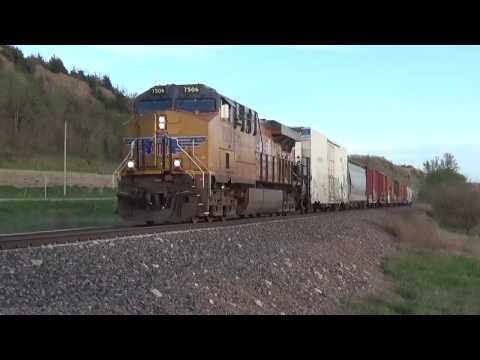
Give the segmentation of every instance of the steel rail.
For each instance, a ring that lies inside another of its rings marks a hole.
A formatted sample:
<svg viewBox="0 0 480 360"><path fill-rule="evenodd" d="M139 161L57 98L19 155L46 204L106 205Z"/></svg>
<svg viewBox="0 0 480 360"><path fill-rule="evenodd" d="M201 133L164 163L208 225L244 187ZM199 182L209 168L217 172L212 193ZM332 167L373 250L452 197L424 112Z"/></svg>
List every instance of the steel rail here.
<svg viewBox="0 0 480 360"><path fill-rule="evenodd" d="M228 219L228 221L222 221L191 223L166 224L158 225L142 226L100 227L96 227L45 231L24 233L0 234L0 250L23 248L85 241L106 239L129 236L155 234L172 231L185 230L191 230L239 225L260 223L278 220L300 219L318 215L321 213L315 213L301 214L296 213L286 216L268 216L237 218Z"/></svg>
<svg viewBox="0 0 480 360"><path fill-rule="evenodd" d="M324 212L313 212L304 214L294 213L284 216L280 215L274 216L263 215L258 217L232 218L227 221L203 222L154 225L107 227L94 227L84 228L55 230L25 233L3 234L0 235L0 251L3 250L43 246L48 245L72 243L92 240L113 239L121 237L140 235L152 235L174 231L210 229L240 225L285 221L308 218L318 216L322 216ZM386 208L368 208L366 209L348 209L348 212L355 212L368 210L383 209Z"/></svg>

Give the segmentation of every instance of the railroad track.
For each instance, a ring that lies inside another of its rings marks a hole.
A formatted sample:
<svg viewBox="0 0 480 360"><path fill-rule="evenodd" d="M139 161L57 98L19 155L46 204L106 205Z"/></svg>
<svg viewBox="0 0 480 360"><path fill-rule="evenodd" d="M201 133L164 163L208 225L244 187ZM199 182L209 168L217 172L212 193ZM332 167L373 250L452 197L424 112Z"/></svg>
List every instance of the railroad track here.
<svg viewBox="0 0 480 360"><path fill-rule="evenodd" d="M236 225L269 222L282 219L285 220L305 218L314 216L318 216L322 213L310 213L308 214L294 214L286 216L269 216L250 218L245 218L231 219L226 221L190 223L161 225L129 227L125 226L121 227L96 227L59 230L10 234L0 235L0 250L34 247L57 244L62 244L85 241L106 239L137 235L155 234L173 231L222 227Z"/></svg>
<svg viewBox="0 0 480 360"><path fill-rule="evenodd" d="M97 227L58 230L35 232L7 234L0 235L0 251L3 250L43 246L47 245L62 244L94 240L110 239L127 236L156 234L174 231L191 230L224 227L236 225L262 223L267 222L298 219L321 216L324 212L315 212L317 213L300 214L296 213L285 216L266 216L229 219L224 221L172 224L135 226ZM364 211L367 209L348 209L348 212Z"/></svg>

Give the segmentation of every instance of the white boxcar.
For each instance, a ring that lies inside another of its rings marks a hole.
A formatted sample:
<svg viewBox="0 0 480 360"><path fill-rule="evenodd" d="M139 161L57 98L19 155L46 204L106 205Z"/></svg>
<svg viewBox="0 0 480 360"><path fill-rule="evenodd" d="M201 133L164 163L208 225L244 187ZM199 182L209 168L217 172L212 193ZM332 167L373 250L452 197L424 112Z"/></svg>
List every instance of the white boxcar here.
<svg viewBox="0 0 480 360"><path fill-rule="evenodd" d="M323 206L337 204L348 203L347 156L347 152L345 148L338 145L319 132L309 128L301 128L302 135L300 143L296 143L295 156L303 159L310 158L311 174L312 177L310 185L311 198L312 204Z"/></svg>
<svg viewBox="0 0 480 360"><path fill-rule="evenodd" d="M350 180L349 199L350 204L361 205L366 204L367 198L367 188L366 181L367 179L366 168L351 162L348 162L348 168Z"/></svg>

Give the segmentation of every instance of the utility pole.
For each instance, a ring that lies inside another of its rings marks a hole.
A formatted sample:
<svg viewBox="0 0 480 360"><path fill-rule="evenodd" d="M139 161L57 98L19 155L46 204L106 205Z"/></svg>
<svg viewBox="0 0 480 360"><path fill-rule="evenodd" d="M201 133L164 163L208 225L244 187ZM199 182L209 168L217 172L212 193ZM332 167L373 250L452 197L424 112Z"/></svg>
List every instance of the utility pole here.
<svg viewBox="0 0 480 360"><path fill-rule="evenodd" d="M64 197L66 197L66 184L67 180L66 167L66 160L67 154L66 150L67 142L67 121L65 118L65 122L64 145Z"/></svg>

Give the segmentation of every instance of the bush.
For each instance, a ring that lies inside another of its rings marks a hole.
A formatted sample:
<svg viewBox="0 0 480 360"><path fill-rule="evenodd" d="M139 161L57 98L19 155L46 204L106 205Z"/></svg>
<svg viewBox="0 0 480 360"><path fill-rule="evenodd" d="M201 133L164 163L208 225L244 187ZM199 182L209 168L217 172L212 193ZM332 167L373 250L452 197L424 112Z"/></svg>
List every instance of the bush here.
<svg viewBox="0 0 480 360"><path fill-rule="evenodd" d="M424 163L424 168L427 174L423 180L422 187L419 196L420 200L427 202L432 206L432 215L443 225L460 230L469 232L480 224L480 192L476 191L472 184L467 182L466 177L459 172L459 167L457 162L452 154L445 153L442 158L437 157Z"/></svg>
<svg viewBox="0 0 480 360"><path fill-rule="evenodd" d="M1 46L0 49L3 56L5 57L17 67L20 71L25 72L29 72L30 70L27 61L24 56L22 51L14 46L10 46L6 45L8 46Z"/></svg>
<svg viewBox="0 0 480 360"><path fill-rule="evenodd" d="M382 225L385 231L392 235L402 244L415 249L432 250L439 250L480 257L480 238L452 232L446 230L439 227L426 213L427 208L423 207L415 206L414 210L398 214L393 215L385 219ZM451 214L446 217L450 218Z"/></svg>
<svg viewBox="0 0 480 360"><path fill-rule="evenodd" d="M47 64L47 68L54 73L61 73L69 75L68 74L68 72L60 58L57 58L54 54Z"/></svg>
<svg viewBox="0 0 480 360"><path fill-rule="evenodd" d="M445 183L436 186L431 199L432 208L434 217L438 219L441 224L469 232L478 225L480 224L480 192L476 191L470 183L462 183L452 184Z"/></svg>
<svg viewBox="0 0 480 360"><path fill-rule="evenodd" d="M404 214L391 217L386 220L383 226L386 231L397 238L402 243L418 247L431 249L442 248L445 246L439 236L435 223L429 219L421 215L421 213L413 213L409 212Z"/></svg>
<svg viewBox="0 0 480 360"><path fill-rule="evenodd" d="M110 79L107 75L104 75L103 78L102 83L103 81L103 86L108 89L112 91L113 90L113 86Z"/></svg>

